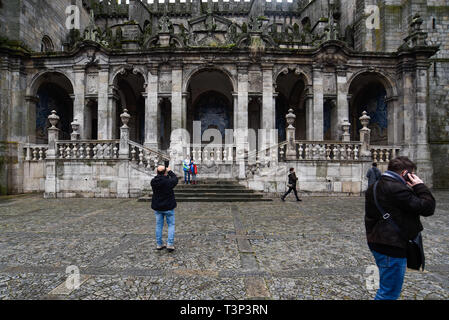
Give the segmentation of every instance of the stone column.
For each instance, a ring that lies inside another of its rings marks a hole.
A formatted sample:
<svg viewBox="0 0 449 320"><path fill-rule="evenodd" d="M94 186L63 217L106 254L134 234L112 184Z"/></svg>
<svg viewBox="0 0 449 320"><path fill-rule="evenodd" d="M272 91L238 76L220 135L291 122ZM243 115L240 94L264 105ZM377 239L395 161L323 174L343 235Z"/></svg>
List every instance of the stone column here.
<svg viewBox="0 0 449 320"><path fill-rule="evenodd" d="M422 62L418 61L416 73L416 104L415 123L414 140L416 144L415 149L415 157L414 159L417 165L420 177L429 187L433 187L432 175L433 177L433 166L431 162L430 148L428 142L427 114L428 86L428 68L429 66L427 62Z"/></svg>
<svg viewBox="0 0 449 320"><path fill-rule="evenodd" d="M360 140L362 144L360 151L360 159L363 160L370 160L371 158L370 145L370 132L371 130L367 127L369 123L370 117L368 116L366 111L363 111L362 116L358 119L360 120L363 127L359 130L360 134Z"/></svg>
<svg viewBox="0 0 449 320"><path fill-rule="evenodd" d="M323 141L324 136L323 131L324 122L323 102L324 104L323 89L323 77L322 70L321 66L315 65L313 67L313 98L314 96L313 103L313 133L312 140L317 141Z"/></svg>
<svg viewBox="0 0 449 320"><path fill-rule="evenodd" d="M181 63L175 63L172 68L172 94L171 98L172 104L172 130L183 128L183 124L187 121L183 120L186 116L186 110L183 110L182 97L182 74L183 72Z"/></svg>
<svg viewBox="0 0 449 320"><path fill-rule="evenodd" d="M120 137L117 137L117 111L118 113L117 106L117 102L119 99L118 94L116 93L118 89L115 85L111 85L109 86L108 97L108 131L110 135L110 139L116 139Z"/></svg>
<svg viewBox="0 0 449 320"><path fill-rule="evenodd" d="M158 64L149 64L148 67L148 82L146 95L145 112L145 140L144 144L145 146L156 150L160 149L158 136L162 133L158 133L158 78Z"/></svg>
<svg viewBox="0 0 449 320"><path fill-rule="evenodd" d="M26 131L25 133L29 139L29 143L36 143L36 106L39 101L39 99L35 96L27 96L25 97L26 101L26 120L25 118L26 125Z"/></svg>
<svg viewBox="0 0 449 320"><path fill-rule="evenodd" d="M86 139L86 129L88 125L85 122L85 108L86 110L85 101L85 71L84 66L74 66L74 76L75 80L74 89L74 97L75 95L74 104L73 117L79 120L80 126L80 139Z"/></svg>
<svg viewBox="0 0 449 320"><path fill-rule="evenodd" d="M263 91L262 94L262 116L261 127L264 131L261 143L262 147L273 145L276 141L270 141L273 139L272 134L272 130L276 130L275 118L276 120L275 109L275 102L273 98L273 64L262 64Z"/></svg>
<svg viewBox="0 0 449 320"><path fill-rule="evenodd" d="M239 165L239 179L246 179L246 174L245 165L243 160L245 155L245 150L248 150L248 80L248 64L244 63L237 64L238 80L237 105L237 109L233 111L237 113L237 125L235 128L236 145L237 157Z"/></svg>
<svg viewBox="0 0 449 320"><path fill-rule="evenodd" d="M48 118L50 122L51 126L48 130L48 149L46 155L46 160L45 162L46 170L45 187L44 198L57 198L57 190L56 181L57 177L56 172L56 160L57 156L56 143L59 137L59 130L56 126L60 118L56 115L56 111L53 110L51 114Z"/></svg>
<svg viewBox="0 0 449 320"><path fill-rule="evenodd" d="M337 68L337 106L338 128L339 128L338 133L338 137L336 138L342 137L343 132L342 127L343 123L349 119L349 108L347 92L346 87L347 81L346 74L346 70Z"/></svg>
<svg viewBox="0 0 449 320"><path fill-rule="evenodd" d="M399 109L398 97L391 97L386 99L388 114L388 144L397 145L401 142L403 138L402 136L403 132L402 133L403 124L402 120L403 116L401 111Z"/></svg>
<svg viewBox="0 0 449 320"><path fill-rule="evenodd" d="M310 84L307 88L305 99L306 99L305 103L306 113L306 140L310 140L309 141L313 140L314 130L314 121L313 112L314 98L313 89L311 85Z"/></svg>
<svg viewBox="0 0 449 320"><path fill-rule="evenodd" d="M124 111L120 116L121 119L123 124L120 128L120 139L119 158L122 159L129 159L129 146L128 142L129 138L129 129L128 125L130 117L130 116L127 109L124 109Z"/></svg>
<svg viewBox="0 0 449 320"><path fill-rule="evenodd" d="M112 131L113 129L111 123L111 115L109 111L109 96L108 92L109 86L109 68L106 64L106 66L101 66L98 75L98 127L97 136L99 140L105 140L112 139L113 134Z"/></svg>
<svg viewBox="0 0 449 320"><path fill-rule="evenodd" d="M403 104L402 106L403 110L404 132L404 138L403 143L404 149L400 151L402 151L403 155L408 156L412 159L414 158L413 150L412 146L413 140L413 133L415 130L415 120L414 122L415 105L416 97L415 99L414 81L412 73L413 69L407 66L404 66L402 77L403 83Z"/></svg>

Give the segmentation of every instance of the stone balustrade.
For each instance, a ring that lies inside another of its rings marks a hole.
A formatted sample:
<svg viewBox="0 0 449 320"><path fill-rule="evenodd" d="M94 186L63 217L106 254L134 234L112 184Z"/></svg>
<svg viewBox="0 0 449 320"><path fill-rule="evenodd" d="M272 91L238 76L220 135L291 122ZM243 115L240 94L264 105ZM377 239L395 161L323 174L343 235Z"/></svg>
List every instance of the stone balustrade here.
<svg viewBox="0 0 449 320"><path fill-rule="evenodd" d="M59 159L82 160L91 160L118 159L118 155L119 147L120 140L79 140L75 141L56 141L56 158Z"/></svg>
<svg viewBox="0 0 449 320"><path fill-rule="evenodd" d="M132 163L136 164L140 167L146 169L153 170L159 165L164 165L165 161L169 161L171 159L166 155L164 154L143 146L134 142L128 140L129 152L129 158Z"/></svg>
<svg viewBox="0 0 449 320"><path fill-rule="evenodd" d="M25 161L42 161L46 159L46 153L48 149L48 145L28 144L23 147L23 149L25 157Z"/></svg>
<svg viewBox="0 0 449 320"><path fill-rule="evenodd" d="M311 141L293 141L293 149L290 145L291 150L294 150L296 155L292 158L287 159L286 152L286 147L290 142L284 142L279 145L279 158L282 162L286 160L297 161L317 160L326 161L356 161L360 160L360 151L362 143L360 142L343 142L339 141L335 142Z"/></svg>
<svg viewBox="0 0 449 320"><path fill-rule="evenodd" d="M375 146L371 145L370 148L371 153L373 162L380 163L388 162L398 156L401 149L400 147L396 146Z"/></svg>
<svg viewBox="0 0 449 320"><path fill-rule="evenodd" d="M228 145L210 146L212 145L204 146L198 146L192 145L194 146L190 146L190 154L193 158L193 160L197 163L212 161L219 163L228 163L232 162L236 160L236 147L233 145Z"/></svg>

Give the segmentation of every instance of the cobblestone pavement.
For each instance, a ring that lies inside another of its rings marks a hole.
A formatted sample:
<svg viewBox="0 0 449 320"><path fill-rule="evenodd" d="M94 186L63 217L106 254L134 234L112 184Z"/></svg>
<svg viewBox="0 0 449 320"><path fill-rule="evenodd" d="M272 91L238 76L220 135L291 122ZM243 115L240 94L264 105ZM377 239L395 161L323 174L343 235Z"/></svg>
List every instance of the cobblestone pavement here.
<svg viewBox="0 0 449 320"><path fill-rule="evenodd" d="M179 203L176 212L176 251L155 251L154 233L155 219L148 203L138 202L134 199L44 199L39 195L0 197L0 299L284 299L372 299L375 293L366 287L374 260L366 244L363 224L364 198L305 197L302 203L276 200L271 203ZM434 192L437 199L437 211L433 217L421 219L425 228L424 239L428 270L424 272L407 272L401 299L449 299L449 239L447 231L449 224L449 192ZM66 268L73 265L80 269L81 286L70 291L66 286Z"/></svg>

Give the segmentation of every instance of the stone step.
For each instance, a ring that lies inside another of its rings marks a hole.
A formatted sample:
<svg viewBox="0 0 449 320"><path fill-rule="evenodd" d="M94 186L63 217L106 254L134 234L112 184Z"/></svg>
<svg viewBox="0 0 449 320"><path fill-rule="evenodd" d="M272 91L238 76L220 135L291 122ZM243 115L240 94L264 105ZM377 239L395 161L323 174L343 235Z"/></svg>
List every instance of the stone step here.
<svg viewBox="0 0 449 320"><path fill-rule="evenodd" d="M199 198L202 197L219 197L228 198L232 197L247 198L261 198L265 195L257 193L225 193L215 192L193 193L179 193L175 192L175 196L176 198L195 197ZM144 194L151 197L152 193L148 193Z"/></svg>
<svg viewBox="0 0 449 320"><path fill-rule="evenodd" d="M179 202L267 202L272 201L272 199L262 198L252 198L240 197L224 198L220 196L220 197L185 197L180 198L176 197L176 201ZM140 202L151 202L152 197L142 197L137 200Z"/></svg>
<svg viewBox="0 0 449 320"><path fill-rule="evenodd" d="M244 188L242 189L232 189L228 188L224 189L214 188L194 188L196 189L182 188L184 189L175 188L175 193L222 193L252 193L256 192L253 190L249 190ZM144 190L151 193L153 191L149 190Z"/></svg>

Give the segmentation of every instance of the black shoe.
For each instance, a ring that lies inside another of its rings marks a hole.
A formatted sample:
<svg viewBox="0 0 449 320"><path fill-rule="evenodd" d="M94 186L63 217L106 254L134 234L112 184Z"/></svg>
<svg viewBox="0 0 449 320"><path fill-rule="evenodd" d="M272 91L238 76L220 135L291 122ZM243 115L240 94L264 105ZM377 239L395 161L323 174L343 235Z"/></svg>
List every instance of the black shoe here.
<svg viewBox="0 0 449 320"><path fill-rule="evenodd" d="M297 199L297 201L303 201L301 199Z"/></svg>
<svg viewBox="0 0 449 320"><path fill-rule="evenodd" d="M281 197L281 200L284 201L285 201L285 198Z"/></svg>
<svg viewBox="0 0 449 320"><path fill-rule="evenodd" d="M175 250L174 246L167 246L167 251L169 252L173 252Z"/></svg>

